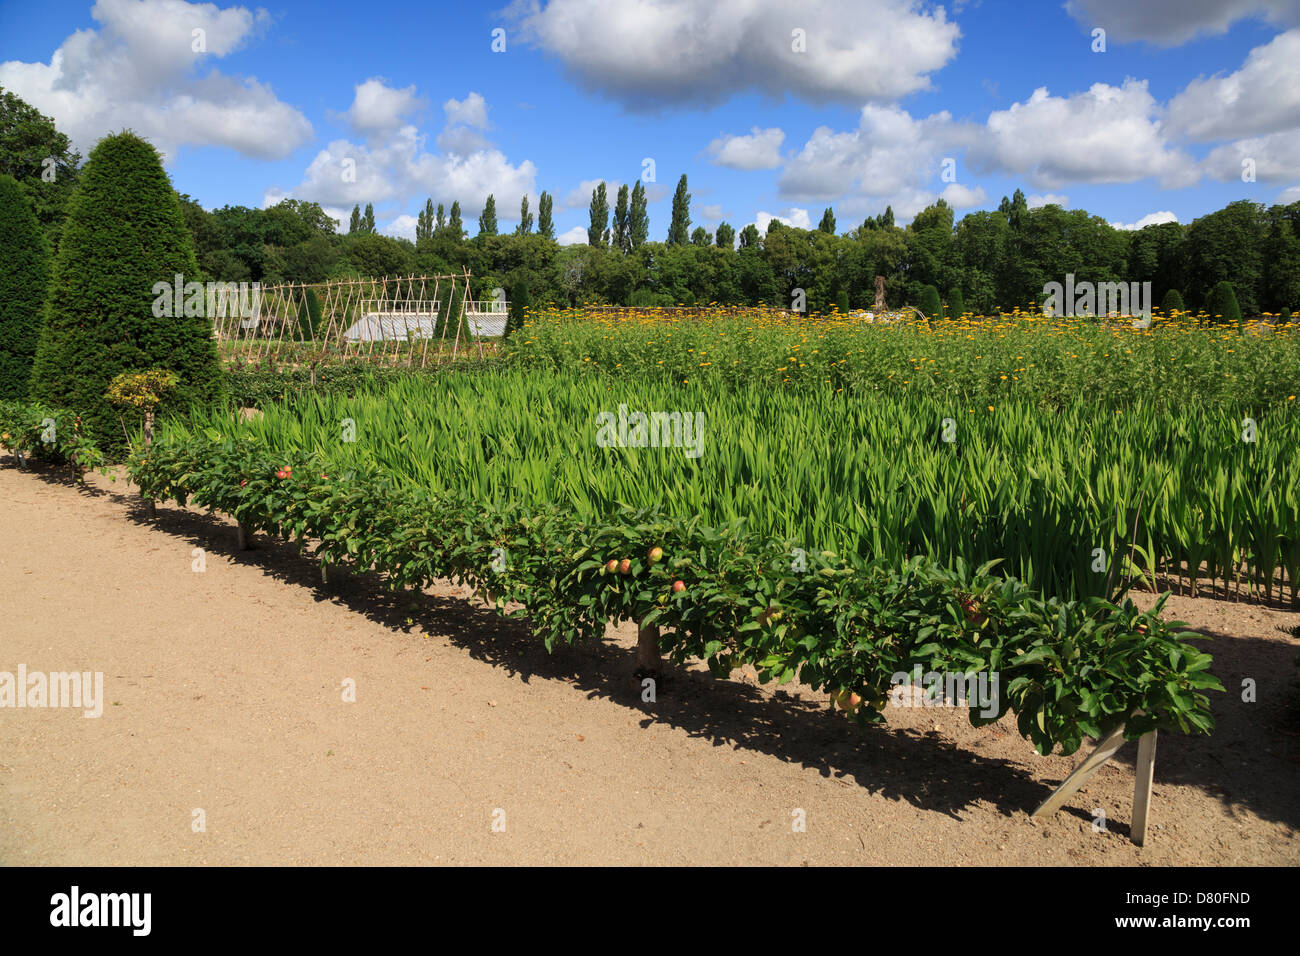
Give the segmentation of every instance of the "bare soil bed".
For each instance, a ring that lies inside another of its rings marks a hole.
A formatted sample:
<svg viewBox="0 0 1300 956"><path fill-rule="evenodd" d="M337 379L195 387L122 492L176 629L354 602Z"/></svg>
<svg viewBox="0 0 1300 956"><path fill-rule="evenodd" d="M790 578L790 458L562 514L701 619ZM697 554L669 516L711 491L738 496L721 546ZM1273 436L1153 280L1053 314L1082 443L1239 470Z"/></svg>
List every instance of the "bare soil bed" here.
<svg viewBox="0 0 1300 956"><path fill-rule="evenodd" d="M1160 735L1148 845L1139 849L1129 841L1135 746L1130 744L1052 819L1035 823L1027 815L1085 755L1039 757L1009 719L972 729L962 710L890 707L886 724L862 732L806 687L759 687L750 674L717 681L701 667L680 671L655 704L643 703L633 678L635 633L630 625L610 632L604 645L544 651L521 624L502 620L450 583L418 595L391 593L372 577L335 570L326 589L313 563L260 537L256 550L237 552L233 525L197 510L161 506L150 523L126 482L92 476L83 491L53 472L21 472L0 463L0 671L102 671L106 700L98 720L67 709L0 709L0 863L15 865L374 864L1243 865L1300 863L1300 730L1288 717L1300 644L1281 630L1300 624L1300 613L1245 603L1172 597L1167 612L1213 638L1214 670L1230 693L1213 695L1217 729L1210 738ZM1246 678L1257 682L1257 703L1241 700ZM1105 812L1106 829L1094 831L1094 808ZM355 682L355 703L343 700L348 680Z"/></svg>

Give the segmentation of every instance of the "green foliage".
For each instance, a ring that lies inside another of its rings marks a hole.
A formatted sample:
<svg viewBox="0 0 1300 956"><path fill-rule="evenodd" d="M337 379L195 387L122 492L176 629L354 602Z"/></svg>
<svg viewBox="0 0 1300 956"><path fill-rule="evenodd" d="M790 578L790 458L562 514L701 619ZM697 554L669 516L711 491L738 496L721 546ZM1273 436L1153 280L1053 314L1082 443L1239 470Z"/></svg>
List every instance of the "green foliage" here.
<svg viewBox="0 0 1300 956"><path fill-rule="evenodd" d="M832 207L827 207L824 212L818 227L819 231L833 235L836 233L836 221Z"/></svg>
<svg viewBox="0 0 1300 956"><path fill-rule="evenodd" d="M163 409L184 410L219 398L221 381L210 318L203 315L173 315L170 287L178 273L186 281L198 272L190 235L184 225L177 196L167 178L155 148L130 132L106 137L94 148L71 200L50 287L46 324L39 343L32 378L32 397L47 404L77 409L86 427L110 454L124 444L121 420L104 395L109 384L119 373L154 368L174 370L180 382ZM133 427L134 416L127 412L127 428ZM155 286L168 290L160 296Z"/></svg>
<svg viewBox="0 0 1300 956"><path fill-rule="evenodd" d="M691 221L689 211L691 196L687 189L687 176L682 174L675 190L672 202L672 208L670 224L666 241L666 246L685 245L689 240L689 229Z"/></svg>
<svg viewBox="0 0 1300 956"><path fill-rule="evenodd" d="M836 300L836 309L842 314L850 312L850 300L848 290L841 290L837 293Z"/></svg>
<svg viewBox="0 0 1300 956"><path fill-rule="evenodd" d="M555 240L555 233L553 219L553 197L546 191L542 191L539 197L538 226L538 234L548 240Z"/></svg>
<svg viewBox="0 0 1300 956"><path fill-rule="evenodd" d="M649 224L646 193L642 182L638 179L633 188L630 199L629 218L629 226L630 246L632 250L637 250L645 244L648 238Z"/></svg>
<svg viewBox="0 0 1300 956"><path fill-rule="evenodd" d="M614 211L611 241L613 248L625 254L632 252L631 238L630 203L629 187L625 184L621 184L618 191Z"/></svg>
<svg viewBox="0 0 1300 956"><path fill-rule="evenodd" d="M83 480L85 470L98 469L107 474L105 456L93 440L92 435L75 413L37 403L0 400L0 448L7 449L24 463L31 460L68 464L77 480Z"/></svg>
<svg viewBox="0 0 1300 956"><path fill-rule="evenodd" d="M589 209L588 245L594 247L603 247L609 244L609 232L608 228L609 212L606 184L602 181L593 189Z"/></svg>
<svg viewBox="0 0 1300 956"><path fill-rule="evenodd" d="M1211 317L1222 324L1239 324L1242 317L1241 309L1238 304L1233 285L1226 281L1221 281L1214 286L1210 293L1205 310Z"/></svg>
<svg viewBox="0 0 1300 956"><path fill-rule="evenodd" d="M728 223L724 221L719 224L715 233L715 245L720 248L729 251L733 250L735 246L736 230Z"/></svg>
<svg viewBox="0 0 1300 956"><path fill-rule="evenodd" d="M302 340L309 342L315 340L318 335L325 333L325 325L322 321L322 308L318 297L310 287L303 291L302 300L299 304L297 317L299 325L299 333Z"/></svg>
<svg viewBox="0 0 1300 956"><path fill-rule="evenodd" d="M943 318L943 312L939 291L933 285L926 285L921 289L915 305L929 318L933 320Z"/></svg>
<svg viewBox="0 0 1300 956"><path fill-rule="evenodd" d="M495 200L493 195L489 193L478 222L479 226L479 236L494 236L498 235L498 229Z"/></svg>
<svg viewBox="0 0 1300 956"><path fill-rule="evenodd" d="M523 195L521 202L520 222L516 230L516 235L525 236L531 233L533 225L533 216L529 209L529 204L527 195Z"/></svg>
<svg viewBox="0 0 1300 956"><path fill-rule="evenodd" d="M951 320L958 320L965 314L965 306L964 301L960 287L955 286L948 292L947 313L947 317Z"/></svg>
<svg viewBox="0 0 1300 956"><path fill-rule="evenodd" d="M31 206L28 195L11 176L0 174L0 264L0 348L0 399L25 399L29 392L32 367L42 326L44 300L51 267L48 243Z"/></svg>
<svg viewBox="0 0 1300 956"><path fill-rule="evenodd" d="M1168 317L1173 316L1177 313L1185 313L1187 310L1182 298L1177 289L1170 288L1163 297L1160 308L1161 312Z"/></svg>
<svg viewBox="0 0 1300 956"><path fill-rule="evenodd" d="M528 285L524 280L520 279L512 287L509 300L509 316L503 338L507 338L515 331L523 326L525 319L525 314L531 307Z"/></svg>
<svg viewBox="0 0 1300 956"><path fill-rule="evenodd" d="M1211 658L1189 642L1199 637L1159 617L1163 601L1146 613L1129 602L1044 600L1020 582L958 565L950 570L918 556L905 561L868 561L809 548L798 568L789 557L796 542L764 539L738 528L622 508L591 517L565 508L504 506L461 490L432 491L398 480L372 465L273 443L233 424L188 434L179 429L133 456L129 471L145 496L188 501L233 516L250 529L290 540L317 540L316 556L326 565L346 563L384 575L392 588L424 587L441 578L462 582L491 599L500 613L526 617L546 647L603 638L608 623L630 620L661 627L660 649L676 662L702 658L719 675L751 663L765 682L799 679L820 690L858 689L871 704L862 720L877 720L894 675L914 669L961 674L997 673L1002 683L993 714L981 714L973 701L969 719L978 726L1014 711L1021 731L1041 753L1077 751L1084 737L1100 737L1122 725L1131 740L1154 728L1209 733L1214 726L1205 692L1223 688L1209 672ZM609 573L608 561L627 559L627 573ZM651 561L651 548L662 548L663 560Z"/></svg>
<svg viewBox="0 0 1300 956"><path fill-rule="evenodd" d="M12 93L0 88L0 175L9 175L19 182L29 201L52 249L56 248L70 198L80 174L81 156L71 145L66 135L58 131L53 120Z"/></svg>

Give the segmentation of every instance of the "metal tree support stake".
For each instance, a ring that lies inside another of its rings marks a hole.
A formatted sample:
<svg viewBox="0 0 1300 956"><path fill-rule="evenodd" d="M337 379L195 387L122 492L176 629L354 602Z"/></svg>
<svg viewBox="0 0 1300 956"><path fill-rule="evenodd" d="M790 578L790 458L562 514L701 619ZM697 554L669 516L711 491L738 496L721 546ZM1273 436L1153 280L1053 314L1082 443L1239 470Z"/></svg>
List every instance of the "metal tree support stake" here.
<svg viewBox="0 0 1300 956"><path fill-rule="evenodd" d="M1043 818L1055 812L1094 775L1125 744L1123 725L1099 742L1092 752L1031 815L1031 819ZM1131 826L1131 838L1136 845L1144 846L1152 791L1157 732L1153 730L1139 737L1138 744L1133 816Z"/></svg>
<svg viewBox="0 0 1300 956"><path fill-rule="evenodd" d="M152 444L154 420L154 412L152 408L146 408L144 412L144 440L147 449ZM156 508L155 501L142 493L145 513L149 519L154 519L156 515Z"/></svg>

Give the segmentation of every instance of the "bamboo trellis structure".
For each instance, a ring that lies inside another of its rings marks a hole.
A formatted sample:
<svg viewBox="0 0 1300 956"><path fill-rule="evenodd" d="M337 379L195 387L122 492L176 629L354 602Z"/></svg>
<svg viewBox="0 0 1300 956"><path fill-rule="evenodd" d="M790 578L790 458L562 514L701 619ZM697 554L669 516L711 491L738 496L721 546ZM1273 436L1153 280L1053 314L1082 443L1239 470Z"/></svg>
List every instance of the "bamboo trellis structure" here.
<svg viewBox="0 0 1300 956"><path fill-rule="evenodd" d="M341 279L312 284L298 283L275 284L256 289L250 300L218 303L212 314L214 334L225 357L256 363L267 361L312 364L325 360L365 360L388 364L427 365L453 360L474 349L481 358L489 351L483 336L472 335L473 324L465 322L467 309L474 309L468 268L459 274ZM506 303L494 303L504 310Z"/></svg>

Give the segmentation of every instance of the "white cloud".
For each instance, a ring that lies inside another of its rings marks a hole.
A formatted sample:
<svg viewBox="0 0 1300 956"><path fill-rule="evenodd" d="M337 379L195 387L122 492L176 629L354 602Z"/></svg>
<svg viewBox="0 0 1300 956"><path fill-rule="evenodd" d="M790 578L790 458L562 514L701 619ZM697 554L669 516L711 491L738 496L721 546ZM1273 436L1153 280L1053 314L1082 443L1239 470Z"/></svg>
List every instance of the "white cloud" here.
<svg viewBox="0 0 1300 956"><path fill-rule="evenodd" d="M985 203L988 197L984 189L978 186L971 188L958 183L951 183L939 195L952 209L957 210L975 207Z"/></svg>
<svg viewBox="0 0 1300 956"><path fill-rule="evenodd" d="M127 127L147 138L169 158L182 146L224 146L254 158L281 159L311 139L313 126L297 109L277 99L270 86L249 77L233 77L210 68L201 78L195 71L249 43L271 21L268 13L240 7L220 9L213 4L193 4L177 0L98 0L90 11L99 27L79 30L66 38L47 63L0 62L0 84L51 117L84 154L104 134ZM194 32L201 29L204 52L193 50L199 41Z"/></svg>
<svg viewBox="0 0 1300 956"><path fill-rule="evenodd" d="M723 219L725 214L723 208L720 204L706 204L699 207L699 210L704 220L710 222L719 222Z"/></svg>
<svg viewBox="0 0 1300 956"><path fill-rule="evenodd" d="M363 135L369 135L389 132L403 125L403 120L408 114L424 107L426 102L417 96L415 85L400 89L388 86L381 77L372 77L354 87L354 103L343 115L355 131Z"/></svg>
<svg viewBox="0 0 1300 956"><path fill-rule="evenodd" d="M1072 182L1099 183L1131 182L1154 176L1166 189L1191 185L1199 178L1193 159L1170 144L1161 120L1161 110L1144 82L1128 78L1120 88L1097 82L1089 90L1064 97L1052 96L1046 88L1039 88L1025 101L989 115L984 133L973 142L965 157L977 171L994 169L1025 176L1038 188L1053 189Z"/></svg>
<svg viewBox="0 0 1300 956"><path fill-rule="evenodd" d="M415 240L415 234L418 221L417 217L405 213L396 217L379 230L383 234L399 238Z"/></svg>
<svg viewBox="0 0 1300 956"><path fill-rule="evenodd" d="M1173 222L1178 222L1177 216L1171 211L1157 211L1144 216L1135 223L1125 224L1118 222L1110 222L1111 227L1119 230L1132 231L1140 230L1148 226Z"/></svg>
<svg viewBox="0 0 1300 956"><path fill-rule="evenodd" d="M586 208L590 206L593 192L603 181L606 185L607 200L612 213L616 201L618 190L622 184L615 180L591 179L582 181L568 193L560 205L560 209Z"/></svg>
<svg viewBox="0 0 1300 956"><path fill-rule="evenodd" d="M762 129L756 126L746 135L728 135L713 140L707 148L714 165L745 171L772 169L781 165L780 148L785 138L785 132L779 128Z"/></svg>
<svg viewBox="0 0 1300 956"><path fill-rule="evenodd" d="M1300 30L1293 30L1279 35L1268 43L1251 50L1241 68L1229 75L1195 79L1169 103L1168 113L1170 128L1190 138L1202 141L1218 140L1271 133L1300 125Z"/></svg>
<svg viewBox="0 0 1300 956"><path fill-rule="evenodd" d="M557 243L562 246L566 246L578 244L587 244L588 238L587 227L577 226L557 235Z"/></svg>
<svg viewBox="0 0 1300 956"><path fill-rule="evenodd" d="M1220 181L1240 181L1247 161L1253 165L1256 181L1268 183L1280 183L1300 178L1300 128L1239 141L1214 148L1206 157L1202 165L1208 175Z"/></svg>
<svg viewBox="0 0 1300 956"><path fill-rule="evenodd" d="M955 58L960 29L946 18L944 8L909 0L814 0L794 12L785 0L671 0L657 3L635 0L514 0L504 14L517 27L520 39L558 57L581 84L638 110L693 103L720 103L735 93L753 89L777 98L792 94L817 102L854 102L892 100L930 87L929 76ZM804 30L806 52L795 52L794 29Z"/></svg>
<svg viewBox="0 0 1300 956"><path fill-rule="evenodd" d="M1282 190L1275 201L1277 204L1288 205L1296 202L1300 202L1300 185L1294 185Z"/></svg>
<svg viewBox="0 0 1300 956"><path fill-rule="evenodd" d="M522 194L534 195L536 168L530 160L514 165L497 149L484 149L467 155L430 153L425 150L425 137L412 126L404 126L385 142L360 144L343 139L332 141L314 157L292 195L327 206L350 209L355 204L382 203L403 205L430 197L448 206L458 200L466 222L478 215L489 192L497 196L501 208L511 208Z"/></svg>
<svg viewBox="0 0 1300 956"><path fill-rule="evenodd" d="M488 129L487 103L481 94L471 91L464 100L458 101L453 98L444 102L443 107L449 125L457 124L464 125L479 129Z"/></svg>
<svg viewBox="0 0 1300 956"><path fill-rule="evenodd" d="M804 208L792 207L784 211L785 215L769 213L765 211L756 212L755 224L760 234L765 235L771 222L775 219L788 226L803 229L812 229L812 223L808 210Z"/></svg>
<svg viewBox="0 0 1300 956"><path fill-rule="evenodd" d="M1058 205L1064 208L1069 208L1069 197L1061 194L1048 193L1046 194L1031 194L1026 197L1027 206L1030 210L1049 205Z"/></svg>
<svg viewBox="0 0 1300 956"><path fill-rule="evenodd" d="M861 110L859 129L838 134L826 126L818 127L803 148L788 162L777 183L781 194L790 198L810 200L831 200L853 192L872 199L895 197L936 175L945 152L970 137L967 125L954 123L946 111L918 120L897 106L882 107L869 105Z"/></svg>
<svg viewBox="0 0 1300 956"><path fill-rule="evenodd" d="M1068 0L1066 10L1088 29L1100 27L1106 30L1108 38L1121 42L1143 40L1165 46L1179 45L1199 35L1224 34L1232 24L1242 19L1262 18L1272 23L1293 24L1300 20L1300 4L1293 0L1136 0Z"/></svg>

